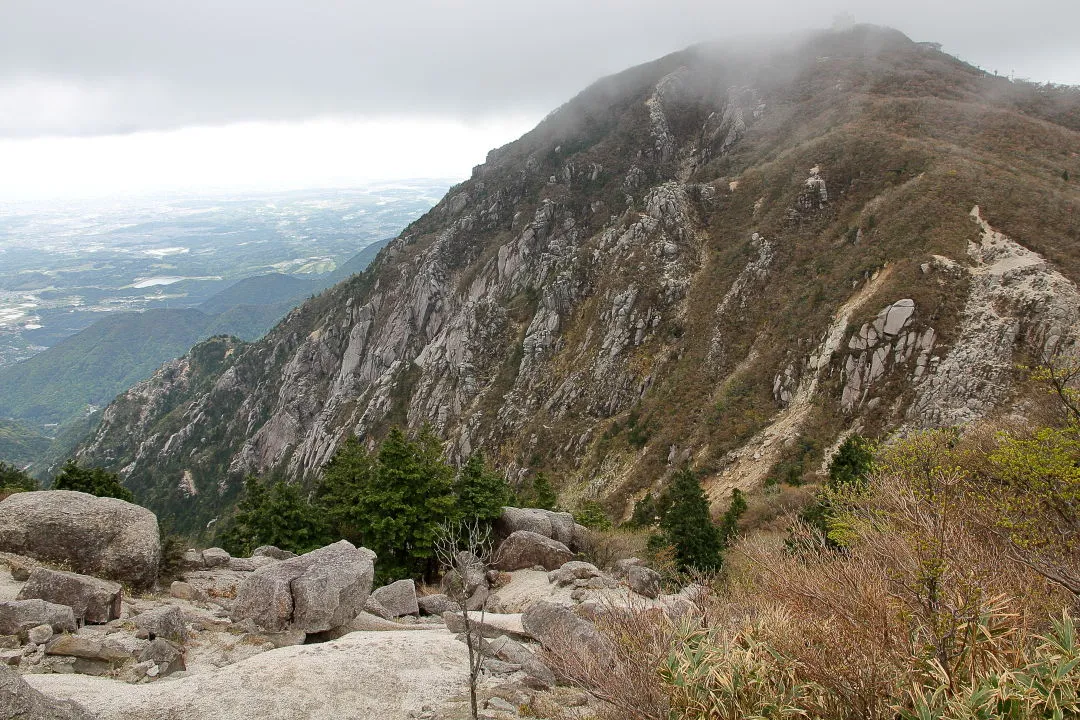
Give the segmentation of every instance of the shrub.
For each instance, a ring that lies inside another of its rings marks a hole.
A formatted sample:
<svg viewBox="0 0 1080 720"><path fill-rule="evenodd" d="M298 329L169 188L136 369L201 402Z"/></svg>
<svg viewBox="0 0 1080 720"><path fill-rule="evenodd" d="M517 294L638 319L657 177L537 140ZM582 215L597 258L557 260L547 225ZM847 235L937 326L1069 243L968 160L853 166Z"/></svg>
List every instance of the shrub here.
<svg viewBox="0 0 1080 720"><path fill-rule="evenodd" d="M574 515L575 521L581 525L590 529L603 531L612 529L613 525L610 518L601 504L595 501L585 501Z"/></svg>

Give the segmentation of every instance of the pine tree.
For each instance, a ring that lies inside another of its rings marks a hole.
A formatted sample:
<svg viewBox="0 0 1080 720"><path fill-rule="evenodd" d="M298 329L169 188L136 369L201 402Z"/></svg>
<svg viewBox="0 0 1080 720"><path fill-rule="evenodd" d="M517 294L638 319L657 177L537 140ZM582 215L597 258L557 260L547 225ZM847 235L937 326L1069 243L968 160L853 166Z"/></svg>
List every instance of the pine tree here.
<svg viewBox="0 0 1080 720"><path fill-rule="evenodd" d="M512 491L503 477L487 468L482 451L477 450L468 459L459 472L456 483L457 513L460 518L466 521L478 520L484 523L490 523L499 517L503 507L510 503Z"/></svg>
<svg viewBox="0 0 1080 720"><path fill-rule="evenodd" d="M867 439L858 435L852 435L845 440L831 462L829 468L829 488L834 489L848 488L855 490L860 490L865 488L868 476L872 469L875 449L873 443Z"/></svg>
<svg viewBox="0 0 1080 720"><path fill-rule="evenodd" d="M584 501L579 509L574 515L575 521L579 524L590 529L603 531L612 529L612 521L603 507L600 503L594 500Z"/></svg>
<svg viewBox="0 0 1080 720"><path fill-rule="evenodd" d="M726 548L735 537L738 531L738 521L748 508L748 504L743 493L737 488L732 491L731 502L721 521L719 530L721 541Z"/></svg>
<svg viewBox="0 0 1080 720"><path fill-rule="evenodd" d="M658 510L657 505L650 491L640 500L636 502L634 508L630 521L631 526L644 528L651 527L656 524L658 516Z"/></svg>
<svg viewBox="0 0 1080 720"><path fill-rule="evenodd" d="M687 467L675 474L669 492L670 504L661 521L661 527L665 541L675 548L676 560L680 569L694 569L705 571L718 569L722 562L722 541L719 529L712 524L708 501L694 473Z"/></svg>
<svg viewBox="0 0 1080 720"><path fill-rule="evenodd" d="M83 468L74 460L68 460L54 478L51 486L53 490L66 490L84 492L100 497L110 497L119 499L129 502L134 502L134 497L130 490L122 485L117 474L108 472L100 468Z"/></svg>
<svg viewBox="0 0 1080 720"><path fill-rule="evenodd" d="M317 502L325 517L332 536L336 539L345 539L356 545L363 545L361 530L367 520L359 515L359 500L377 481L377 458L370 453L358 438L352 437L344 442L324 468L323 477L317 489Z"/></svg>
<svg viewBox="0 0 1080 720"><path fill-rule="evenodd" d="M434 547L438 525L454 515L453 470L442 460L440 442L427 428L411 441L401 429L394 427L381 445L373 464L365 462L355 446L346 444L346 457L335 456L328 469L340 488L353 492L351 509L338 517L346 517L354 527L359 541L378 555L377 572L381 581L425 575L435 571ZM354 471L358 474L349 478L348 473ZM334 494L322 493L325 498Z"/></svg>
<svg viewBox="0 0 1080 720"><path fill-rule="evenodd" d="M531 492L527 498L529 507L551 510L557 509L558 500L557 496L544 472L539 472L533 477Z"/></svg>
<svg viewBox="0 0 1080 720"><path fill-rule="evenodd" d="M329 537L323 517L302 493L300 487L280 480L268 486L253 475L245 478L245 489L233 518L226 523L220 537L223 545L231 554L245 556L260 545L273 545L292 552L304 553L327 544Z"/></svg>

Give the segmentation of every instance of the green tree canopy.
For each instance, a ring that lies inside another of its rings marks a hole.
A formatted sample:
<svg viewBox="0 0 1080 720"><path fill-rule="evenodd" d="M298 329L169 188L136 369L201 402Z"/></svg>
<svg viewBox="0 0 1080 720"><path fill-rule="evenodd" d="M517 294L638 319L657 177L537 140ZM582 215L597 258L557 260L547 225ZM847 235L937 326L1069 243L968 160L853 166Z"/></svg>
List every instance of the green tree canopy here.
<svg viewBox="0 0 1080 720"><path fill-rule="evenodd" d="M490 470L486 465L482 451L477 450L468 459L458 474L455 488L457 497L457 515L467 521L476 519L485 522L491 522L498 518L504 506L510 503L513 494L511 488L502 476Z"/></svg>
<svg viewBox="0 0 1080 720"><path fill-rule="evenodd" d="M454 492L454 471L442 460L440 442L427 427L411 439L399 428L393 428L372 459L355 443L347 443L327 466L320 495L321 503L345 503L349 510L330 510L329 514L357 535L355 539L378 554L376 569L380 581L429 575L436 571L434 548L439 525L456 514L457 502Z"/></svg>
<svg viewBox="0 0 1080 720"><path fill-rule="evenodd" d="M645 528L656 525L659 514L657 504L650 491L640 500L636 502L634 508L630 521L631 526Z"/></svg>
<svg viewBox="0 0 1080 720"><path fill-rule="evenodd" d="M669 504L660 524L663 536L667 543L675 548L676 560L680 569L715 570L721 566L723 541L719 530L711 521L708 501L695 474L687 467L675 474L672 484L668 492Z"/></svg>
<svg viewBox="0 0 1080 720"><path fill-rule="evenodd" d="M530 487L526 488L521 497L522 505L526 507L545 509L555 511L558 504L558 498L545 473L541 472L536 473L532 480Z"/></svg>
<svg viewBox="0 0 1080 720"><path fill-rule="evenodd" d="M24 471L13 465L2 462L0 462L0 493L9 494L13 492L28 491L32 491L38 489L37 481L32 478Z"/></svg>
<svg viewBox="0 0 1080 720"><path fill-rule="evenodd" d="M51 486L53 490L65 490L85 492L100 497L109 497L116 498L129 502L134 502L134 497L130 490L122 485L117 474L106 471L100 468L84 468L72 459L65 463L58 474L54 478Z"/></svg>
<svg viewBox="0 0 1080 720"><path fill-rule="evenodd" d="M325 520L304 495L298 485L279 481L266 485L256 476L248 476L245 480L243 496L238 505L236 514L226 525L220 537L224 548L234 555L247 556L260 545L273 545L292 552L305 553L330 542Z"/></svg>

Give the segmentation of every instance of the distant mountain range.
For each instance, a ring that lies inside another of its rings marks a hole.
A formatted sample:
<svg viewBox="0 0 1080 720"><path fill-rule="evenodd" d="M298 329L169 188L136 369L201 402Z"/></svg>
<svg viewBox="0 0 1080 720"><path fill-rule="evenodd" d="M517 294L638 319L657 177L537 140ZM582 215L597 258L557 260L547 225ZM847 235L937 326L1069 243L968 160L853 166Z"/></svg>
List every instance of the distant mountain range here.
<svg viewBox="0 0 1080 720"><path fill-rule="evenodd" d="M309 297L364 269L388 241L380 241L364 249L334 272L308 279L276 273L242 279L194 308L150 310L109 314L89 327L22 362L0 368L0 416L5 422L0 428L0 460L25 464L32 461L60 428L107 404L119 393L146 378L165 361L184 355L194 344L215 335L229 335L249 342L259 339L290 310Z"/></svg>

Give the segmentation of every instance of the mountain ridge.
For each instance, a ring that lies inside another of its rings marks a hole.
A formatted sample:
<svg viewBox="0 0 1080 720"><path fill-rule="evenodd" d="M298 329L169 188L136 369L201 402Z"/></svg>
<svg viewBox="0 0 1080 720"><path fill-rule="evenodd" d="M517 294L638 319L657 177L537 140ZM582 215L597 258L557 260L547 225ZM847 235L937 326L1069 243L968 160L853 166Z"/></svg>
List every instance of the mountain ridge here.
<svg viewBox="0 0 1080 720"><path fill-rule="evenodd" d="M1014 359L1074 349L1078 311L1071 298L1080 273L1079 193L1063 176L1080 158L1080 92L1013 83L987 74L891 30L860 26L849 32L822 32L784 49L697 46L597 82L518 140L489 153L486 162L383 250L371 269L295 309L260 342L233 349L208 366L183 357L110 404L79 457L118 470L151 507L196 527L227 507L246 471L299 480L315 477L341 441L353 433L375 440L391 424L433 424L456 459L481 446L515 483L541 469L556 476L566 505L598 498L618 517L685 462L695 466L719 509L733 487L754 488L771 479L812 477L831 446L854 429L874 435L942 423L933 411L961 396L976 399L962 420L1007 407ZM1001 273L987 272L997 255L1027 259Z"/></svg>

